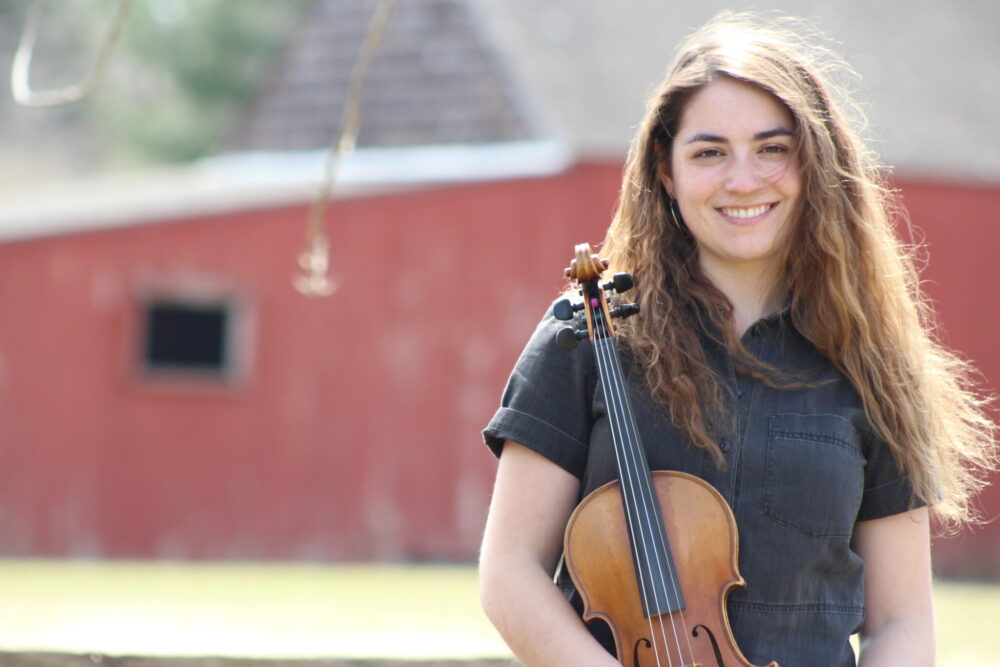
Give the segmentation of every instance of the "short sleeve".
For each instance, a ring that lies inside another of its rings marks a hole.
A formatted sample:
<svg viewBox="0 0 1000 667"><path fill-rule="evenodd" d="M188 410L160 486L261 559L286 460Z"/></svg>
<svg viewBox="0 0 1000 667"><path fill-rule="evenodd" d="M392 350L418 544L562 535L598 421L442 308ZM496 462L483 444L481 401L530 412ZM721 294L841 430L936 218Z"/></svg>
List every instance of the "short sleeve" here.
<svg viewBox="0 0 1000 667"><path fill-rule="evenodd" d="M567 323L554 319L550 309L535 330L513 369L502 395L500 407L482 433L486 444L499 458L505 440L513 440L544 456L577 477L582 477L587 462L589 437L593 420L591 408L595 378L589 341L582 341L577 349L569 351L558 348L555 342L555 333Z"/></svg>
<svg viewBox="0 0 1000 667"><path fill-rule="evenodd" d="M896 461L887 445L870 431L865 441L865 453L866 461L864 490L857 520L862 521L880 518L904 512L924 504L920 502L914 502L912 487L907 477Z"/></svg>

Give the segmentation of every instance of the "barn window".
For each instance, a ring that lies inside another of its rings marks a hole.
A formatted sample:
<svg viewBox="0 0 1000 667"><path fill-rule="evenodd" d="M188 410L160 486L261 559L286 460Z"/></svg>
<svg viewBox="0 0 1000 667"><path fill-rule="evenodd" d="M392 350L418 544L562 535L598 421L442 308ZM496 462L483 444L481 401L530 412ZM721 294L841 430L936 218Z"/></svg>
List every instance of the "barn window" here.
<svg viewBox="0 0 1000 667"><path fill-rule="evenodd" d="M223 377L230 374L233 356L231 347L234 313L233 305L225 301L199 302L159 298L148 301L145 308L144 364L147 370L155 372L186 372Z"/></svg>

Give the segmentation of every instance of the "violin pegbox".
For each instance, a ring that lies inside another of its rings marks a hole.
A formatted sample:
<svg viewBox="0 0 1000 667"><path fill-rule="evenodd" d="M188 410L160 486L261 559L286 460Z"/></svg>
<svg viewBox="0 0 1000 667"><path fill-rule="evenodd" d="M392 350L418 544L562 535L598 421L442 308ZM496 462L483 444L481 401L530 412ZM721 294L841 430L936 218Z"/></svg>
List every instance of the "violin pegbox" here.
<svg viewBox="0 0 1000 667"><path fill-rule="evenodd" d="M574 319L577 312L584 311L587 328L578 330L571 326L561 328L556 335L556 343L562 349L570 350L576 348L578 341L584 338L607 338L614 335L614 327L609 324L612 318L627 318L639 312L638 304L622 304L609 310L607 292L621 293L632 289L634 282L630 274L616 273L610 282L600 284L601 275L608 267L608 261L593 253L589 244L583 243L575 247L576 256L565 271L566 276L580 285L579 293L583 296L583 301L574 303L568 298L561 299L553 305L554 318L566 321Z"/></svg>

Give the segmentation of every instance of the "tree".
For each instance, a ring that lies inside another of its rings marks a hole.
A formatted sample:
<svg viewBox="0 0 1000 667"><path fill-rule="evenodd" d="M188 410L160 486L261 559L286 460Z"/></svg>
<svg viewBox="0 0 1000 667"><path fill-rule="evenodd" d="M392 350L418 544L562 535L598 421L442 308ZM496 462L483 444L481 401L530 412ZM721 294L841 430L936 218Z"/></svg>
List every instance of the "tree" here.
<svg viewBox="0 0 1000 667"><path fill-rule="evenodd" d="M69 124L89 156L107 166L133 166L137 164L183 162L211 154L224 146L245 105L266 82L311 0L145 0L134 2L118 39L106 77L94 94L78 104L59 109L31 110L33 124L46 117L62 128ZM116 0L68 0L46 4L30 80L35 89L55 88L80 80L91 66L115 8ZM27 1L17 7L5 9L5 38L12 54L18 33L10 27L22 25Z"/></svg>

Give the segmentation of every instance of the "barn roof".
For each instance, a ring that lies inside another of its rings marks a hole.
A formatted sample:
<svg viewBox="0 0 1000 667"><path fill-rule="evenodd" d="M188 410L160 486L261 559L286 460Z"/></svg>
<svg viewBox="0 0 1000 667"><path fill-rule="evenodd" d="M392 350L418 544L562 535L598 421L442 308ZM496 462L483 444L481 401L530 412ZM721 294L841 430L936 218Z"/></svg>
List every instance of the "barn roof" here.
<svg viewBox="0 0 1000 667"><path fill-rule="evenodd" d="M397 0L386 37L369 73L360 143L374 145L522 139L541 135L558 138L582 154L622 159L644 108L647 92L662 74L680 37L721 9L751 9L754 2L655 2L632 0ZM772 0L771 9L808 19L841 42L839 49L862 77L856 88L870 122L870 133L885 161L905 174L982 181L1000 181L1000 127L993 112L1000 104L1000 4L992 0L958 0L946 3L918 0ZM236 146L279 150L327 147L335 133L349 74L375 3L320 0L287 54L281 70L254 106Z"/></svg>
<svg viewBox="0 0 1000 667"><path fill-rule="evenodd" d="M715 11L708 3L652 3L641 0L550 0L398 0L386 38L369 74L361 139L362 149L346 161L338 194L381 191L427 183L550 173L566 167L576 154L621 161L651 84L660 76L679 38ZM248 155L219 158L182 168L127 175L111 175L0 193L0 241L79 230L182 217L251 205L263 206L305 201L316 193L325 152L335 131L350 70L375 0L318 0L280 70L244 120L239 148L252 150ZM992 111L1000 106L1000 4L989 0L959 0L949 3L854 0L774 0L774 9L809 18L842 41L841 50L862 76L859 88L881 153L901 176L1000 184L1000 127Z"/></svg>
<svg viewBox="0 0 1000 667"><path fill-rule="evenodd" d="M522 141L540 136L513 80L508 76L506 58L493 47L480 17L465 0L397 0L382 40L365 78L359 146L389 146ZM324 0L312 6L270 81L263 88L235 135L234 148L256 150L296 150L329 147L340 123L351 76L374 12L375 2Z"/></svg>
<svg viewBox="0 0 1000 667"><path fill-rule="evenodd" d="M10 191L0 190L0 243L68 233L182 219L241 210L304 204L317 197L325 167L326 151L274 152L248 152L206 159L193 164L167 169L110 173ZM334 197L362 196L437 185L547 176L564 171L572 164L572 156L558 142L532 141L488 144L359 149L343 158Z"/></svg>

